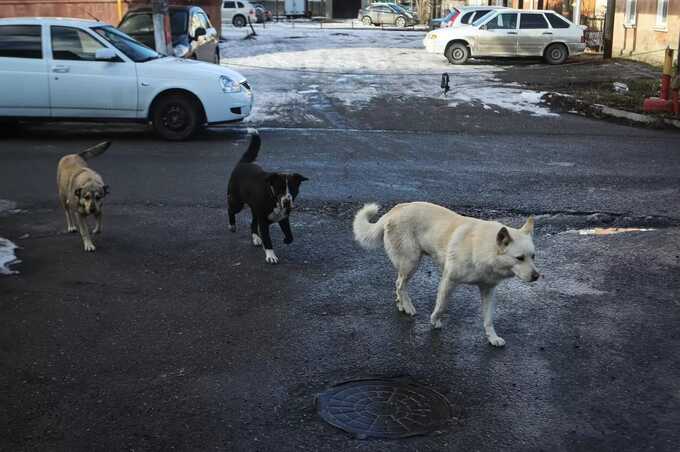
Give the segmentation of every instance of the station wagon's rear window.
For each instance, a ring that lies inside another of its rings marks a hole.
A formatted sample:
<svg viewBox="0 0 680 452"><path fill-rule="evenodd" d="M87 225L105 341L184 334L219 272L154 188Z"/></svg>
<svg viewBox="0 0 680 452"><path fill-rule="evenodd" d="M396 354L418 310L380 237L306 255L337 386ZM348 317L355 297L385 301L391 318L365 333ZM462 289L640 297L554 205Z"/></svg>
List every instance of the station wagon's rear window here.
<svg viewBox="0 0 680 452"><path fill-rule="evenodd" d="M41 25L2 25L0 28L0 57L27 58L42 59Z"/></svg>
<svg viewBox="0 0 680 452"><path fill-rule="evenodd" d="M570 24L565 21L565 20L554 14L550 13L546 13L545 15L553 28L569 28Z"/></svg>

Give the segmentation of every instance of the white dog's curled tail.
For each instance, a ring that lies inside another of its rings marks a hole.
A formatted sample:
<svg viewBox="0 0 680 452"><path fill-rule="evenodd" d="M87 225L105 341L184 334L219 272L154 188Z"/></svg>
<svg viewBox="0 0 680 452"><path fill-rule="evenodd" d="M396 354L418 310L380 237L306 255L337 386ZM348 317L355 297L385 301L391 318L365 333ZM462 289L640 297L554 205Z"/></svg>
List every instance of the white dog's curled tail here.
<svg viewBox="0 0 680 452"><path fill-rule="evenodd" d="M375 223L371 223L370 219L374 217L378 212L380 208L379 204L372 203L366 205L357 212L353 224L354 237L361 247L368 249L375 249L379 247L383 244L384 223L382 217Z"/></svg>

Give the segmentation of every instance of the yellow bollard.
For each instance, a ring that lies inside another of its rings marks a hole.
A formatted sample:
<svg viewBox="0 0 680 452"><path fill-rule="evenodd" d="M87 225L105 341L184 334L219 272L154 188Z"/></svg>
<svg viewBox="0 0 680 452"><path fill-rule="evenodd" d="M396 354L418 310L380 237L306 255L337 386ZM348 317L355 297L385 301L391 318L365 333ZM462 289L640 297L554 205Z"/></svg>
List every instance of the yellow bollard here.
<svg viewBox="0 0 680 452"><path fill-rule="evenodd" d="M119 21L122 20L123 14L123 0L117 0L117 9Z"/></svg>
<svg viewBox="0 0 680 452"><path fill-rule="evenodd" d="M660 98L665 100L669 100L670 96L670 86L672 73L673 61L674 50L668 47L665 51L665 56L661 80L661 89Z"/></svg>

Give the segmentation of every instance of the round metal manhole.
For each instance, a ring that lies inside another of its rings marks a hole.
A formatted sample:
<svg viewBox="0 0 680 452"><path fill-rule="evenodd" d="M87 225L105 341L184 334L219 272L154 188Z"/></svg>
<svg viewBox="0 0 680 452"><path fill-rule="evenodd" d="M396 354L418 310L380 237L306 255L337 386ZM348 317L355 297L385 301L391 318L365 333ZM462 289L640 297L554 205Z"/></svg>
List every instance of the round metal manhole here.
<svg viewBox="0 0 680 452"><path fill-rule="evenodd" d="M395 379L369 379L345 382L331 388L318 396L318 410L323 419L332 425L355 435L360 438L389 438L394 439L426 434L440 429L448 425L452 418L451 407L446 397L430 388L418 384L407 378Z"/></svg>

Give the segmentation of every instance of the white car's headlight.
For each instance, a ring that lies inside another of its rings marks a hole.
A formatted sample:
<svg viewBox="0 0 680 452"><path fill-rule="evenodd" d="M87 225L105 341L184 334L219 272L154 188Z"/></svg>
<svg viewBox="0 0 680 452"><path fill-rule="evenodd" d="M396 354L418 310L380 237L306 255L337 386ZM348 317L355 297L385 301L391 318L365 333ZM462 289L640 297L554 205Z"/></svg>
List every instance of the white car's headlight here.
<svg viewBox="0 0 680 452"><path fill-rule="evenodd" d="M179 44L173 48L175 57L179 58L183 58L184 57L189 53L190 49L187 45Z"/></svg>
<svg viewBox="0 0 680 452"><path fill-rule="evenodd" d="M220 86L223 92L228 93L232 93L241 91L241 85L232 79L222 74L219 79Z"/></svg>
<svg viewBox="0 0 680 452"><path fill-rule="evenodd" d="M437 39L437 34L435 33L430 33L428 37L429 39L433 40Z"/></svg>

